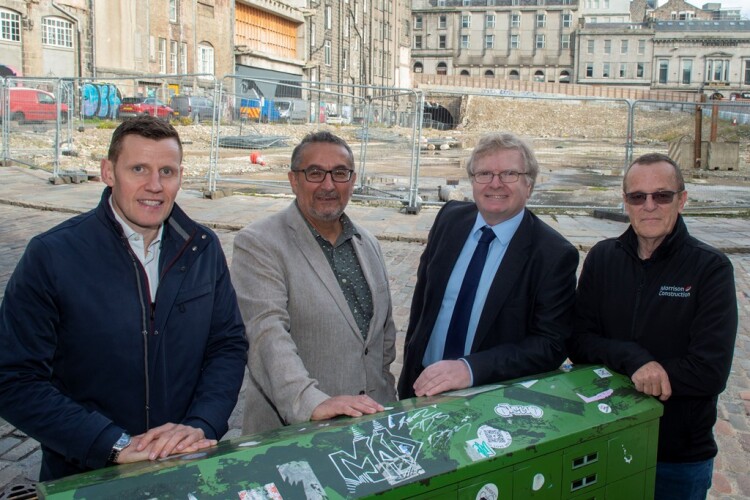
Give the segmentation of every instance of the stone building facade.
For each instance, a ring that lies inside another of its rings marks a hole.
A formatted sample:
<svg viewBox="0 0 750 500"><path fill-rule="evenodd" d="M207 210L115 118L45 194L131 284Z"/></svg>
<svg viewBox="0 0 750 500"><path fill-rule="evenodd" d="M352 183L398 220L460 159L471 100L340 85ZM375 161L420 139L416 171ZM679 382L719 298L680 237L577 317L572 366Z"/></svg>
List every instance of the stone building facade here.
<svg viewBox="0 0 750 500"><path fill-rule="evenodd" d="M476 76L514 80L513 79L553 82L570 82L573 75L574 35L578 22L578 0L548 0L541 2L533 0L439 0L413 0L412 5L412 20L413 24L412 71L433 74Z"/></svg>

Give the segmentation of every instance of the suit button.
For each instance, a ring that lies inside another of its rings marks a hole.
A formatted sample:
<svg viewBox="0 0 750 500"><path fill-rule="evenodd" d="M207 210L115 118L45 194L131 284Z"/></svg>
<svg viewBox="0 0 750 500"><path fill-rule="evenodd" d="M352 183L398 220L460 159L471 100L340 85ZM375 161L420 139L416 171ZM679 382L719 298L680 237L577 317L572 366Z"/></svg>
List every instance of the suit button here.
<svg viewBox="0 0 750 500"><path fill-rule="evenodd" d="M360 395L364 395L365 393L364 389L363 391L362 389L359 393Z"/></svg>

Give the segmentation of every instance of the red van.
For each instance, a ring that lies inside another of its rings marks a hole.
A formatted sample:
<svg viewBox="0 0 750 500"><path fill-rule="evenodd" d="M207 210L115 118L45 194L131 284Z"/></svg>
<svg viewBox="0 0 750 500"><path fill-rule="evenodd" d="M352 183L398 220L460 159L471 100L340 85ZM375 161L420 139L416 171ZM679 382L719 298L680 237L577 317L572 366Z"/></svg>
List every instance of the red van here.
<svg viewBox="0 0 750 500"><path fill-rule="evenodd" d="M57 102L54 95L48 92L36 89L19 87L6 88L6 95L9 99L10 111L10 119L21 123L29 121L41 121L56 120L57 112ZM67 122L69 115L68 105L64 104L60 104L60 114L62 122ZM3 118L4 109L4 105L0 107L0 118Z"/></svg>

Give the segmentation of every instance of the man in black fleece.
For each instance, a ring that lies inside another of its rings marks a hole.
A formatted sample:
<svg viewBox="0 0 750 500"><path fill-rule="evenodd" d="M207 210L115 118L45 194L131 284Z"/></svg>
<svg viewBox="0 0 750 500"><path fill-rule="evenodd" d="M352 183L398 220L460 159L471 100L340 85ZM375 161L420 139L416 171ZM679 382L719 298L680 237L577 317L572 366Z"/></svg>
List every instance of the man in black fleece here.
<svg viewBox="0 0 750 500"><path fill-rule="evenodd" d="M730 371L738 322L733 266L724 254L689 235L681 214L687 198L683 177L677 164L670 157L660 154L647 154L635 160L624 173L623 198L631 225L620 237L603 241L594 246L585 261L578 283L574 332L568 344L570 359L578 363L603 363L615 370L630 376L637 390L660 399L665 404L660 426L655 499L705 499L711 484L713 461L718 449L712 431L717 418L717 399L724 389Z"/></svg>

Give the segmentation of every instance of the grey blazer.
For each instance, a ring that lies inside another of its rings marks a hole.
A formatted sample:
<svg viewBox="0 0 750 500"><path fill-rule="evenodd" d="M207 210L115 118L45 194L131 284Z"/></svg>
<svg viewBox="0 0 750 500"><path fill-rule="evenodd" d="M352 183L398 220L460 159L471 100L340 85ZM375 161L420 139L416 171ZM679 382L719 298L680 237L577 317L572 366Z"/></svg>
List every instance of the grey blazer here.
<svg viewBox="0 0 750 500"><path fill-rule="evenodd" d="M245 227L235 238L231 271L249 342L249 378L246 385L243 434L259 432L290 424L308 421L314 409L330 396L366 394L382 404L396 400L395 382L389 368L395 357L396 328L393 321L391 299L385 265L377 240L360 226L354 225L362 237L353 237L353 244L372 294L374 310L366 342L361 334L328 261L296 206L293 202L287 209Z"/></svg>

